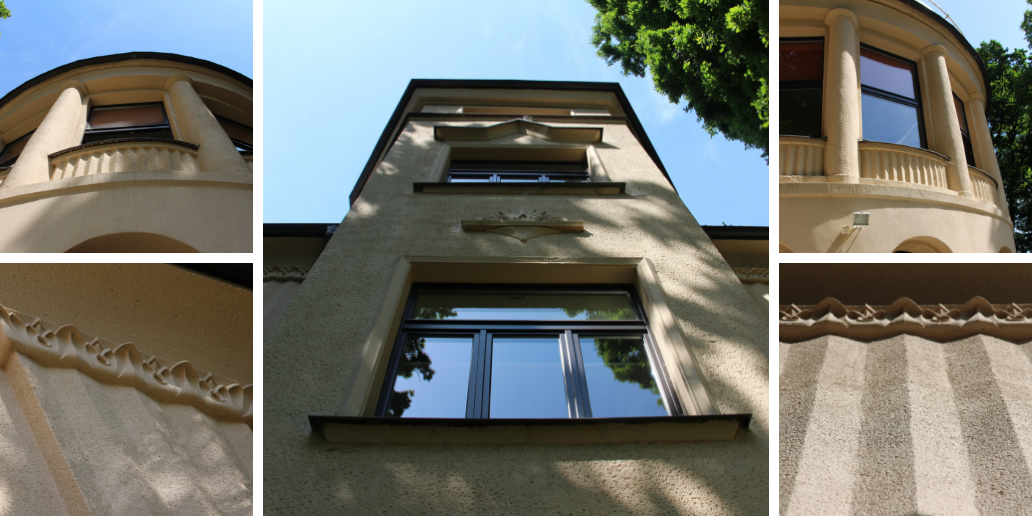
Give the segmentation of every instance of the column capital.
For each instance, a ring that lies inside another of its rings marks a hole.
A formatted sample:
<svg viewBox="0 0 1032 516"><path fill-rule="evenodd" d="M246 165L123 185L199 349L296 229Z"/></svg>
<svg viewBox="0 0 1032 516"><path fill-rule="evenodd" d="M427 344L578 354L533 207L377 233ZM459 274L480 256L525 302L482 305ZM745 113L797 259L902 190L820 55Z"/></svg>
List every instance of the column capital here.
<svg viewBox="0 0 1032 516"><path fill-rule="evenodd" d="M70 80L66 81L60 85L60 90L63 91L67 89L72 88L76 89L83 97L87 96L89 92L85 85L78 81Z"/></svg>
<svg viewBox="0 0 1032 516"><path fill-rule="evenodd" d="M927 57L936 54L940 54L944 57L949 55L945 47L941 45L931 45L921 50L922 57Z"/></svg>
<svg viewBox="0 0 1032 516"><path fill-rule="evenodd" d="M824 20L826 25L831 25L831 22L838 18L842 18L843 17L849 19L852 23L855 30L859 30L859 25L857 17L853 11L843 8L835 8L828 12Z"/></svg>
<svg viewBox="0 0 1032 516"><path fill-rule="evenodd" d="M968 98L972 101L980 102L984 104L985 102L985 98L982 94L978 93L970 93Z"/></svg>
<svg viewBox="0 0 1032 516"><path fill-rule="evenodd" d="M193 79L189 76L184 74L177 74L168 78L164 86L165 91L170 90L173 85L178 82L186 82L193 88L195 88L195 83Z"/></svg>

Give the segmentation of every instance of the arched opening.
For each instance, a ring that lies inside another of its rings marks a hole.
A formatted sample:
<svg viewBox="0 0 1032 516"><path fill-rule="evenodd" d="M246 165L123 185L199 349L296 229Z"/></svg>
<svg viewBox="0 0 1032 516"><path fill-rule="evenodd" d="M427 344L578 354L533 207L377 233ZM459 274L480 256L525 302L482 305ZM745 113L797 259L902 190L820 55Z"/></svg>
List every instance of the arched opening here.
<svg viewBox="0 0 1032 516"><path fill-rule="evenodd" d="M952 251L944 242L932 237L916 237L904 241L891 252L896 253L952 253Z"/></svg>
<svg viewBox="0 0 1032 516"><path fill-rule="evenodd" d="M195 253L200 252L191 246L166 236L150 233L132 232L103 235L88 239L68 249L66 253Z"/></svg>
<svg viewBox="0 0 1032 516"><path fill-rule="evenodd" d="M1014 251L1009 248L1010 247L1004 246L999 250L999 253L1013 253Z"/></svg>
<svg viewBox="0 0 1032 516"><path fill-rule="evenodd" d="M793 253L793 251L789 248L783 244L779 243L779 252L782 253Z"/></svg>

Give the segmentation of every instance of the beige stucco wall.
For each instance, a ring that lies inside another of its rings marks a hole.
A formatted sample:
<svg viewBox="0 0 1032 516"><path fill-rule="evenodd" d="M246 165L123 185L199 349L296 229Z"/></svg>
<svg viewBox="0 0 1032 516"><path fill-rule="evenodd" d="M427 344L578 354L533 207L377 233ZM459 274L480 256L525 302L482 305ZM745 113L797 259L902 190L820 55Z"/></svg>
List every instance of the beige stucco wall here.
<svg viewBox="0 0 1032 516"><path fill-rule="evenodd" d="M768 494L767 335L764 314L623 123L605 123L604 142L594 145L612 181L627 181L627 194L614 196L451 195L413 193L412 182L427 181L442 144L432 138L432 121L414 121L402 131L265 342L265 509L268 514L312 513L472 513L523 514L561 510L582 513L650 514L684 512L715 514L765 513ZM597 446L411 446L328 445L310 429L306 416L338 414L383 301L384 293L401 256L536 258L548 262L564 258L645 257L653 264L666 300L694 352L721 413L752 412L752 424L731 442ZM585 223L585 233L540 236L524 242L499 234L463 232L459 223L522 207ZM492 145L554 145L522 134L487 142Z"/></svg>
<svg viewBox="0 0 1032 516"><path fill-rule="evenodd" d="M987 94L976 55L969 53L961 41L938 22L900 0L846 0L832 4L819 0L780 0L779 5L779 29L781 38L820 37L825 41L822 123L822 135L827 141L781 137L780 243L794 252L891 252L907 239L930 239L945 243L950 252L997 252L1015 249L1006 198L984 114ZM856 141L863 138L859 59L861 43L915 62L927 148L952 159L942 161L942 178L930 180L917 163L936 156L899 146L881 146L893 167L872 165L876 169L894 169L880 174L865 165ZM952 94L956 94L963 102L976 163L966 163ZM870 212L872 227L841 236L842 225L851 224L852 212ZM983 176L967 167L977 166L1002 186L994 191L987 181L970 179ZM792 155L790 164L783 158Z"/></svg>

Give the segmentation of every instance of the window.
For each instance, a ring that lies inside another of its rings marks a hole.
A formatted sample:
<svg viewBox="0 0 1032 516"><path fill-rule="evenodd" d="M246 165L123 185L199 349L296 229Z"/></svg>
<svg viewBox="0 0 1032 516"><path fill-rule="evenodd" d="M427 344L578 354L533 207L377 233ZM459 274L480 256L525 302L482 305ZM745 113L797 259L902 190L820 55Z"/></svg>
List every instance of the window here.
<svg viewBox="0 0 1032 516"><path fill-rule="evenodd" d="M782 40L780 44L780 54L779 58L781 107L779 116L780 134L812 137L817 138L821 136L823 62L823 40L814 40Z"/></svg>
<svg viewBox="0 0 1032 516"><path fill-rule="evenodd" d="M117 139L134 138L174 139L163 104L155 103L92 107L90 111L82 142L84 144Z"/></svg>
<svg viewBox="0 0 1032 516"><path fill-rule="evenodd" d="M976 166L966 117L966 113L964 104L954 93L953 97L958 117L967 164L973 167Z"/></svg>
<svg viewBox="0 0 1032 516"><path fill-rule="evenodd" d="M216 121L218 121L236 147L238 151L244 153L253 151L253 129L247 126L215 114Z"/></svg>
<svg viewBox="0 0 1032 516"><path fill-rule="evenodd" d="M20 155L24 149L34 131L33 131L7 144L0 152L0 167L6 167L14 165Z"/></svg>
<svg viewBox="0 0 1032 516"><path fill-rule="evenodd" d="M683 414L670 385L634 290L625 286L477 286L414 284L410 295L376 411L377 416L439 418L511 418L518 419L664 416Z"/></svg>
<svg viewBox="0 0 1032 516"><path fill-rule="evenodd" d="M925 148L922 112L916 77L916 65L910 61L862 46L860 58L862 119L863 123L863 139L868 140Z"/></svg>
<svg viewBox="0 0 1032 516"><path fill-rule="evenodd" d="M590 178L587 161L575 162L543 161L472 161L452 160L448 173L448 182L457 183L497 183L572 182L588 182Z"/></svg>

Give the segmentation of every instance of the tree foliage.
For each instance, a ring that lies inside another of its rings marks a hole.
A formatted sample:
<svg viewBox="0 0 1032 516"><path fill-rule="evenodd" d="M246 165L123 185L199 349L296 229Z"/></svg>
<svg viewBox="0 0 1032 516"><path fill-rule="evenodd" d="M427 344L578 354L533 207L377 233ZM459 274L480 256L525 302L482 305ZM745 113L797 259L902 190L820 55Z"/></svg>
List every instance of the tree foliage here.
<svg viewBox="0 0 1032 516"><path fill-rule="evenodd" d="M764 0L587 0L597 11L592 42L609 65L619 63L625 75L644 76L647 69L651 73L656 89L674 103L687 100L687 111L694 111L711 136L719 131L727 138L741 141L749 148L760 148L767 156L769 123L768 104L768 2Z"/></svg>
<svg viewBox="0 0 1032 516"><path fill-rule="evenodd" d="M987 67L992 94L987 114L988 122L1008 200L1010 213L1015 225L1015 239L1018 252L1032 252L1032 54L1024 49L1009 50L996 41L992 40L980 44L978 53ZM1032 50L1032 9L1025 13L1021 26ZM1032 0L1026 0L1031 6Z"/></svg>
<svg viewBox="0 0 1032 516"><path fill-rule="evenodd" d="M11 14L9 10L7 9L5 5L4 0L0 0L0 20L9 18Z"/></svg>

